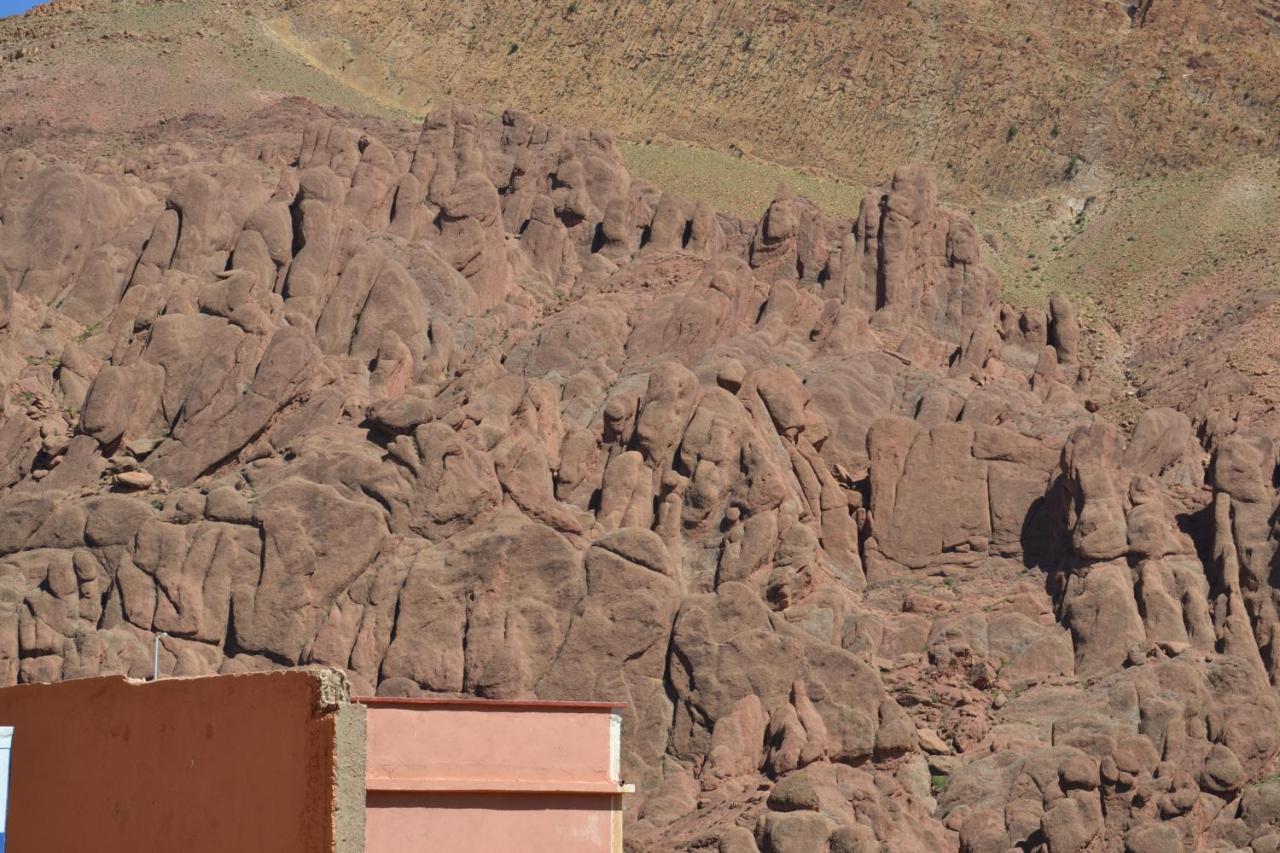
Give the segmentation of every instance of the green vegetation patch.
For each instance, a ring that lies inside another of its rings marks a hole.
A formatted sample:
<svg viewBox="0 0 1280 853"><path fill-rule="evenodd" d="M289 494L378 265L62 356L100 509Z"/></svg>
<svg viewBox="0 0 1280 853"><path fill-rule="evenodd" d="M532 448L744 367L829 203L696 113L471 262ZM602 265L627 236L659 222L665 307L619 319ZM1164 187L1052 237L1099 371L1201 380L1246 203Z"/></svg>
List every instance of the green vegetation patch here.
<svg viewBox="0 0 1280 853"><path fill-rule="evenodd" d="M1062 196L1004 205L993 204L974 212L982 231L1000 236L1003 251L984 255L1000 275L1006 300L1018 306L1044 305L1050 293L1061 291L1072 297L1087 319L1104 319L1119 328L1138 324L1194 283L1272 248L1280 227L1280 171L1275 160L1259 159L1234 163L1231 167L1128 182L1097 194L1064 192ZM1075 216L1071 203L1084 209Z"/></svg>
<svg viewBox="0 0 1280 853"><path fill-rule="evenodd" d="M674 144L620 142L619 147L628 166L633 174L652 183L662 189L705 200L718 210L748 220L758 219L773 199L780 184L786 183L795 194L808 198L825 211L834 215L851 218L855 217L866 188L792 168L759 161L732 153Z"/></svg>

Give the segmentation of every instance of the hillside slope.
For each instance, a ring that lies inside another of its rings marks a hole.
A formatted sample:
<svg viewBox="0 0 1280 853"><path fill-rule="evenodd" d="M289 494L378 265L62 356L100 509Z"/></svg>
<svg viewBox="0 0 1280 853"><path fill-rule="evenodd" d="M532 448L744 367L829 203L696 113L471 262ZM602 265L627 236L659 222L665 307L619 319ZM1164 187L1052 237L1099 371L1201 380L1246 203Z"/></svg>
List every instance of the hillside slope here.
<svg viewBox="0 0 1280 853"><path fill-rule="evenodd" d="M1274 153L1280 121L1280 38L1270 5L1252 0L1157 0L1138 12L1115 0L847 0L819 3L809 0L644 2L504 2L472 0L427 4L390 0L353 4L336 0L293 0L279 19L324 67L411 110L450 96L477 103L514 104L560 119L604 125L635 139L663 135L725 150L732 145L770 160L824 167L859 184L876 183L899 162L922 161L934 166L949 194L1025 195L1084 169L1133 176L1193 166L1244 154Z"/></svg>

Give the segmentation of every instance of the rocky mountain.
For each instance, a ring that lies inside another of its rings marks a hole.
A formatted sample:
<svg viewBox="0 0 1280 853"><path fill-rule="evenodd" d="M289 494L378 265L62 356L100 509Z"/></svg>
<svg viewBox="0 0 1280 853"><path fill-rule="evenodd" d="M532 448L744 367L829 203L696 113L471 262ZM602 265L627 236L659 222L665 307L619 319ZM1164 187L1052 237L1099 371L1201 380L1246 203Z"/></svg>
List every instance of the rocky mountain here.
<svg viewBox="0 0 1280 853"><path fill-rule="evenodd" d="M1028 198L1067 186L1086 196L1143 176L1174 174L1253 156L1276 157L1280 90L1280 6L1272 0L877 0L721 2L715 0L514 2L483 0L419 3L391 0L50 0L17 23L0 27L0 59L15 73L0 89L23 98L25 111L0 109L0 119L21 122L25 117L100 126L180 116L190 111L243 113L265 90L287 91L347 107L418 116L451 98L492 108L510 105L565 123L607 127L629 140L675 141L828 173L856 185L878 185L902 162L927 162L952 199Z"/></svg>
<svg viewBox="0 0 1280 853"><path fill-rule="evenodd" d="M946 205L930 168L903 164L844 218L785 189L752 220L635 176L610 133L449 104L416 123L243 88L208 91L207 111L177 116L155 95L218 78L224 59L203 59L182 82L115 93L137 110L42 122L54 81L73 79L86 57L165 51L200 57L197 28L175 41L145 15L101 49L61 21L102 22L92 1L23 18L18 26L53 53L0 84L31 93L35 117L0 101L0 462L0 683L148 673L156 636L167 676L319 664L343 668L362 693L625 700L623 774L639 788L627 807L630 850L738 853L1270 850L1280 849L1279 449L1265 395L1266 326L1240 331L1221 318L1270 316L1265 290L1229 290L1178 337L1143 340L1152 351L1181 358L1199 333L1209 354L1150 378L1170 405L1135 405L1131 430L1105 415L1115 385L1087 345L1090 327L1066 294L1023 308L1004 300L989 241L965 212ZM1122 18L1151 27L1172 8L1156 1ZM146 15L178 14L184 4L156 4ZM133 73L103 59L103 75Z"/></svg>
<svg viewBox="0 0 1280 853"><path fill-rule="evenodd" d="M273 18L316 62L357 87L413 111L444 97L516 105L576 122L603 124L633 137L664 136L832 171L860 183L873 184L906 160L929 162L954 193L1025 195L1088 171L1100 178L1176 170L1259 153L1275 155L1280 99L1274 80L1280 66L1280 6L1264 0L879 0L720 2L714 0L535 3L476 1L425 4L386 0L357 4L334 0L291 0Z"/></svg>

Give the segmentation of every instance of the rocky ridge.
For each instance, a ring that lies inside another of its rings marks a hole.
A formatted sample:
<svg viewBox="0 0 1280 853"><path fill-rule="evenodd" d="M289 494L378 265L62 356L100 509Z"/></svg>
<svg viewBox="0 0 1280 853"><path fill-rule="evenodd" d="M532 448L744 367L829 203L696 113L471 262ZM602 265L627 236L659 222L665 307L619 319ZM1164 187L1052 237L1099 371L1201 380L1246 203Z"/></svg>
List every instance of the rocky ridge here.
<svg viewBox="0 0 1280 853"><path fill-rule="evenodd" d="M316 664L344 667L360 692L625 700L625 774L641 791L627 806L632 849L759 852L1278 849L1280 738L1275 446L1214 406L1146 411L1129 437L1097 417L1074 308L1064 297L1022 312L1003 305L973 224L945 207L927 170L905 166L847 222L781 190L758 222L745 222L632 178L607 134L546 124L514 111L493 119L453 105L430 114L419 133L286 99L239 124L198 118L137 134L121 157L79 160L73 145L0 152L0 447L0 669L5 684L150 671L152 639L162 631L162 671L182 675Z"/></svg>
<svg viewBox="0 0 1280 853"><path fill-rule="evenodd" d="M907 158L927 162L955 197L1028 196L1078 179L1087 194L1118 176L1176 172L1232 158L1276 153L1280 19L1274 0L881 0L710 2L706 0L532 3L454 2L415 4L377 0L356 6L340 0L294 0L273 11L270 20L316 63L350 84L413 112L450 97L486 104L510 104L562 120L603 124L634 139L669 138L830 171L861 184L875 184Z"/></svg>

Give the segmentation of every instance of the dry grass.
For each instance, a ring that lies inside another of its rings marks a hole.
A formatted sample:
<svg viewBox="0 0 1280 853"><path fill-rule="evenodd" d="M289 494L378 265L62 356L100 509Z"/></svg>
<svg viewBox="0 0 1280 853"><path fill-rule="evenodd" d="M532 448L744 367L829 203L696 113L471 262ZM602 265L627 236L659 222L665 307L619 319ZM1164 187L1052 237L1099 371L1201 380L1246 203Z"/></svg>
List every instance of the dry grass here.
<svg viewBox="0 0 1280 853"><path fill-rule="evenodd" d="M113 2L53 12L27 19L13 18L0 22L0 56L20 46L29 55L10 67L11 86L29 88L6 93L0 76L0 94L31 101L28 119L35 119L35 109L52 109L64 121L69 107L65 100L46 93L69 90L72 112L82 108L88 126L139 125L196 112L234 116L247 114L261 107L267 97L277 93L303 96L321 105L392 119L416 118L393 104L346 84L283 42L257 10L217 0L186 0L164 3Z"/></svg>
<svg viewBox="0 0 1280 853"><path fill-rule="evenodd" d="M621 142L620 147L628 166L634 174L664 189L670 189L691 197L705 199L717 209L747 220L757 220L773 199L779 186L785 182L797 195L806 196L825 211L834 215L851 218L856 216L865 188L829 178L731 153L724 153L691 146L673 144Z"/></svg>
<svg viewBox="0 0 1280 853"><path fill-rule="evenodd" d="M1122 330L1143 324L1171 299L1211 278L1225 273L1258 274L1280 240L1280 167L1274 159L1254 158L1224 167L1126 183L1096 195L1081 215L1075 215L1068 194L1005 206L992 205L975 211L984 230L999 236L1005 251L989 256L1004 282L1006 299L1019 305L1042 304L1050 293L1061 291L1073 297L1093 320L1103 320Z"/></svg>

